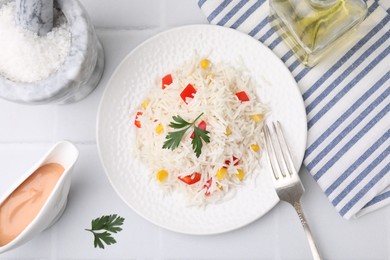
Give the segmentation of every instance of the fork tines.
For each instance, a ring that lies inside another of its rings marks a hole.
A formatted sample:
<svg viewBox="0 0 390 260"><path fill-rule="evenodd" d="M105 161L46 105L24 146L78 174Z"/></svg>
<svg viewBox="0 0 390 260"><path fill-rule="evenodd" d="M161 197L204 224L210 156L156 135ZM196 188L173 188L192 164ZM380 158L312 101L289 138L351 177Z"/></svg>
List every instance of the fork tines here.
<svg viewBox="0 0 390 260"><path fill-rule="evenodd" d="M269 163L273 173L276 180L278 180L280 176L286 177L286 173L291 176L291 175L296 174L296 172L291 156L290 152L281 128L280 121L271 122L272 128L270 129L269 125L265 125L263 130L265 138L265 141L268 158Z"/></svg>

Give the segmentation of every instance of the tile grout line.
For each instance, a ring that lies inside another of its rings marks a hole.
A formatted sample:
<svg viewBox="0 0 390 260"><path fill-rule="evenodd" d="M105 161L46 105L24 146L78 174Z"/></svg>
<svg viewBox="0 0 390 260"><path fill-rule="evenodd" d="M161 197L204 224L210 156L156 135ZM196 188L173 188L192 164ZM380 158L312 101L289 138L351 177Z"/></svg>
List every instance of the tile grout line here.
<svg viewBox="0 0 390 260"><path fill-rule="evenodd" d="M159 26L121 26L109 27L95 26L94 28L95 30L106 31L130 31L128 32L135 31L152 31L157 29L161 27Z"/></svg>
<svg viewBox="0 0 390 260"><path fill-rule="evenodd" d="M0 145L5 146L12 146L19 145L17 146L30 145L52 145L58 141L41 141L33 142L35 141L25 142L14 142L10 141L12 142L0 142ZM97 142L95 141L70 141L74 144L81 145L97 145Z"/></svg>
<svg viewBox="0 0 390 260"><path fill-rule="evenodd" d="M58 106L55 106L55 119L54 117L55 123L55 127L53 127L52 137L52 141L55 142L57 135L58 137L59 129L59 124L60 126L59 121L60 116L59 114L60 112Z"/></svg>
<svg viewBox="0 0 390 260"><path fill-rule="evenodd" d="M161 31L163 29L166 28L166 1L168 0L161 0L159 1L160 3L160 7L159 5L160 11L160 22L159 27Z"/></svg>

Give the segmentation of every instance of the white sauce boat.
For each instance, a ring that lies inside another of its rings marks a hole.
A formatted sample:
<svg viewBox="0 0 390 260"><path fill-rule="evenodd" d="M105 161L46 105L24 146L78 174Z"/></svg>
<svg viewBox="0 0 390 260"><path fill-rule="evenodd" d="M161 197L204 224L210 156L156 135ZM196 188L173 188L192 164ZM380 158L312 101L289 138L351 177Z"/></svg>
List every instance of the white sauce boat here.
<svg viewBox="0 0 390 260"><path fill-rule="evenodd" d="M77 160L79 153L78 149L71 143L67 141L62 141L55 144L42 159L37 162L34 166L23 175L19 182L15 183L15 185L10 188L0 200L0 205L5 201L10 194L15 190L32 174L41 166L50 163L58 163L64 167L64 171L53 189L51 193L39 212L26 228L14 239L7 244L0 247L0 253L4 252L19 246L25 243L44 230L51 226L60 218L66 207L68 195L71 183L71 172L75 163Z"/></svg>

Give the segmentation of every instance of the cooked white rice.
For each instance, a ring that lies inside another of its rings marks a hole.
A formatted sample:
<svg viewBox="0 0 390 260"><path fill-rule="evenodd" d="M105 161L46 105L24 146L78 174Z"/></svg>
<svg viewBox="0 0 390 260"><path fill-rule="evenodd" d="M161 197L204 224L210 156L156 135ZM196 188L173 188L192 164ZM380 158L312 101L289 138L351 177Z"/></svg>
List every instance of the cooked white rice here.
<svg viewBox="0 0 390 260"><path fill-rule="evenodd" d="M166 72L172 75L173 83L162 90L161 83L161 78L156 79L145 97L146 104L140 105L137 111L131 111L133 119L138 111L143 113L138 117L141 127L137 131L136 150L138 155L150 168L152 179L168 190L175 190L187 196L190 205L205 205L211 202L216 202L231 196L234 189L247 181L250 176L259 165L263 144L261 130L263 126L263 121L257 122L253 119L253 115L261 115L265 118L267 110L266 106L260 102L255 92L256 87L252 81L250 75L242 64L234 67L224 63L211 60L208 69L201 68L200 63L204 57L194 56L189 62L182 65L176 71ZM168 132L177 131L169 126L173 116L179 115L187 121L192 122L200 113L204 113L195 125L203 120L207 123L210 139L209 143L204 142L201 154L198 159L193 150L190 136L194 128L189 129L182 139L179 147L174 150L162 148ZM186 104L179 95L189 83L194 86L197 91L193 99ZM201 180L191 185L186 184L178 178L193 174L194 172L201 173ZM250 100L242 103L235 94L241 91L245 91ZM227 168L227 177L218 180L217 171L223 167ZM168 177L162 181L157 180L156 175L161 170L168 171ZM245 177L241 181L236 175L239 169L243 171ZM156 134L156 128L160 123L163 128L163 133ZM255 151L252 145L258 145L259 150ZM231 135L227 134L227 128L230 128ZM226 164L225 160L229 160L231 164ZM233 163L233 156L238 159ZM207 181L212 185L208 188ZM237 160L238 164L234 165Z"/></svg>

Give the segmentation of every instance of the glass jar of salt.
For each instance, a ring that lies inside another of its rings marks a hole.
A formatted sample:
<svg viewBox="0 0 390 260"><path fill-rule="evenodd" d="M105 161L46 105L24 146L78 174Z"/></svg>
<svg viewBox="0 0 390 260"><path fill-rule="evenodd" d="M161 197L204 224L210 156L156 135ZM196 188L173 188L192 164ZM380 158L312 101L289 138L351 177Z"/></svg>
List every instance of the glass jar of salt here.
<svg viewBox="0 0 390 260"><path fill-rule="evenodd" d="M345 35L363 21L367 13L367 4L362 0L270 0L270 19L271 25L279 34L295 54L300 61L306 66L311 67L315 65L326 53L331 47L340 42L340 39L345 39Z"/></svg>

